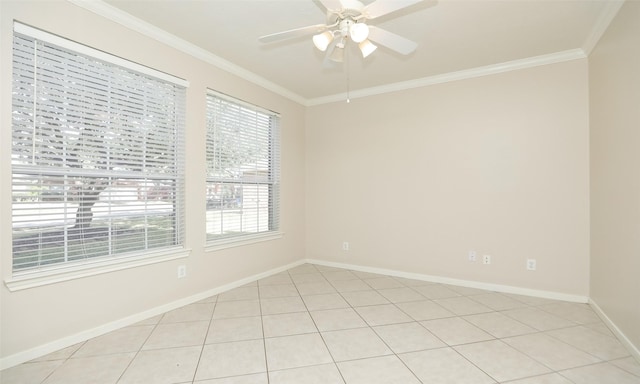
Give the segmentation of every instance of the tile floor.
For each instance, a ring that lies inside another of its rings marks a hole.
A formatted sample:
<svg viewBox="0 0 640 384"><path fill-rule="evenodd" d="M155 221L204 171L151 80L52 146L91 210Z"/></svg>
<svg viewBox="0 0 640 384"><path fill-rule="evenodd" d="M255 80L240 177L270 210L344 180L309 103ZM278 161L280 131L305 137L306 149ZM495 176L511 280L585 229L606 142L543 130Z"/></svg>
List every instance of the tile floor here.
<svg viewBox="0 0 640 384"><path fill-rule="evenodd" d="M103 383L200 384L394 384L430 383L461 384L505 383L526 384L640 383L640 366L587 305L513 295L306 264L73 346L2 372L0 381L5 384Z"/></svg>

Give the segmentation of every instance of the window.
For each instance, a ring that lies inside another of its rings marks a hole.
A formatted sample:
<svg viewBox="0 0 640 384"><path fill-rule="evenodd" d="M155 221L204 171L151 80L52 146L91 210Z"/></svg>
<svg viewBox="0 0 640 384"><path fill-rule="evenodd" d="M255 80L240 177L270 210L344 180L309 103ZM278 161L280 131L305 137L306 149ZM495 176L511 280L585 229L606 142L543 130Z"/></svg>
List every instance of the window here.
<svg viewBox="0 0 640 384"><path fill-rule="evenodd" d="M185 81L17 23L14 27L13 59L12 138L12 191L13 275L91 266L183 249L183 154Z"/></svg>
<svg viewBox="0 0 640 384"><path fill-rule="evenodd" d="M206 194L206 226L207 240L212 243L222 239L243 240L266 234L275 233L278 229L279 131L279 115L217 93L210 92L207 96L207 132L206 151L207 171Z"/></svg>

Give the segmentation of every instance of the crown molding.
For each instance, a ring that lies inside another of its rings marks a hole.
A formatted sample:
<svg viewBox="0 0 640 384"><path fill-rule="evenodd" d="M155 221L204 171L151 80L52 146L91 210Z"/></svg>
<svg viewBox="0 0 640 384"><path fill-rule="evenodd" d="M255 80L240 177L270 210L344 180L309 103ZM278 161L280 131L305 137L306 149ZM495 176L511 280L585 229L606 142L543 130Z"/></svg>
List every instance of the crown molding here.
<svg viewBox="0 0 640 384"><path fill-rule="evenodd" d="M100 0L66 0L71 3L156 40L232 74L251 82L277 94L300 104L306 105L307 100L299 95L256 74L232 63L198 46L176 36L166 31L129 14Z"/></svg>
<svg viewBox="0 0 640 384"><path fill-rule="evenodd" d="M582 48L586 55L589 55L604 34L626 0L609 0L606 4L591 32L583 44Z"/></svg>
<svg viewBox="0 0 640 384"><path fill-rule="evenodd" d="M303 97L254 73L232 63L206 50L127 13L100 0L66 0L71 3L92 12L181 51L192 56L304 106L313 106L347 100L347 94L343 93L309 99ZM353 91L348 94L350 99L360 98L467 79L573 60L586 58L613 19L625 0L611 0L604 9L589 37L581 48L479 67L375 87Z"/></svg>
<svg viewBox="0 0 640 384"><path fill-rule="evenodd" d="M353 99L394 92L444 83L474 78L545 65L564 62L579 59L583 59L587 57L582 49L573 49L565 51L522 59L480 67L426 77L419 79L396 83L354 91L349 93L349 98ZM347 97L346 93L333 95L312 99L307 101L307 106L312 106L335 102L344 101Z"/></svg>

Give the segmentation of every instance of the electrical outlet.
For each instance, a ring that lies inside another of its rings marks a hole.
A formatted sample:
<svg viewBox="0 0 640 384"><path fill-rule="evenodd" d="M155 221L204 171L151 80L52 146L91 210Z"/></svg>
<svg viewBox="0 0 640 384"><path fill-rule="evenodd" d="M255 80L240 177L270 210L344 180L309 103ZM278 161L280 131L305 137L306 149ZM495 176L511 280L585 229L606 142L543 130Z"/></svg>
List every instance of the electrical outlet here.
<svg viewBox="0 0 640 384"><path fill-rule="evenodd" d="M535 271L537 266L536 259L527 259L527 263L526 264L527 270Z"/></svg>
<svg viewBox="0 0 640 384"><path fill-rule="evenodd" d="M473 250L468 252L468 258L469 262L476 262L477 258L477 254L475 250L474 252Z"/></svg>
<svg viewBox="0 0 640 384"><path fill-rule="evenodd" d="M186 277L186 265L179 265L177 271L177 276L178 278L182 278Z"/></svg>
<svg viewBox="0 0 640 384"><path fill-rule="evenodd" d="M491 264L491 256L489 255L483 255L483 264L487 265L490 264Z"/></svg>
<svg viewBox="0 0 640 384"><path fill-rule="evenodd" d="M345 251L349 251L349 242L345 241L344 241L342 245L342 250Z"/></svg>

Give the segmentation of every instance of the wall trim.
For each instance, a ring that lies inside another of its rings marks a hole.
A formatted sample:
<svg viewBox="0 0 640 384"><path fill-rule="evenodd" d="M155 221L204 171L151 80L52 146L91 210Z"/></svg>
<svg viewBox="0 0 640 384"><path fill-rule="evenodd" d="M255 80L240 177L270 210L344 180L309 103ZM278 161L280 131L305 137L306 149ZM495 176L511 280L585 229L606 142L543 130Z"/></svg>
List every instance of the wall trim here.
<svg viewBox="0 0 640 384"><path fill-rule="evenodd" d="M582 49L573 49L539 56L516 60L447 73L401 82L364 89L349 92L349 98L353 99L394 92L468 79L497 74L511 71L564 62L579 59L584 59L587 57ZM343 102L347 97L346 93L332 95L308 100L306 106L312 106L335 102Z"/></svg>
<svg viewBox="0 0 640 384"><path fill-rule="evenodd" d="M640 349L633 344L629 339L615 324L604 312L600 307L594 300L590 298L588 302L590 305L605 324L618 339L623 344L639 364L640 362Z"/></svg>
<svg viewBox="0 0 640 384"><path fill-rule="evenodd" d="M313 106L346 100L347 94L343 93L310 99L305 98L291 91L206 50L123 11L102 1L78 0L66 0L73 4L165 44L257 85L304 106ZM353 91L348 95L352 99L359 98L467 79L572 60L586 58L585 50L579 48L533 57L431 76L424 78ZM595 40L594 45L606 29L624 0L614 0L614 4L608 5L587 41ZM585 47L593 48L590 44L584 43Z"/></svg>
<svg viewBox="0 0 640 384"><path fill-rule="evenodd" d="M590 299L586 296L576 295L540 290L488 283L437 276L406 272L391 269L370 267L336 262L332 262L314 259L306 259L305 263L348 269L357 271L373 273L418 280L466 287L487 290L504 293L508 293L557 300L579 303L588 303Z"/></svg>
<svg viewBox="0 0 640 384"><path fill-rule="evenodd" d="M82 8L144 35L210 64L214 66L262 87L277 94L300 104L305 105L307 100L289 90L208 51L149 23L144 21L102 1L80 0L66 0L71 3Z"/></svg>
<svg viewBox="0 0 640 384"><path fill-rule="evenodd" d="M129 326L144 320L164 313L199 301L207 298L264 278L290 269L305 263L303 259L294 262L223 285L194 295L159 306L139 313L86 330L77 333L31 349L8 356L0 359L0 371L29 361L98 336L114 331L123 327Z"/></svg>
<svg viewBox="0 0 640 384"><path fill-rule="evenodd" d="M608 28L622 6L626 0L609 0L600 14L590 34L582 45L583 52L588 56L595 47Z"/></svg>

